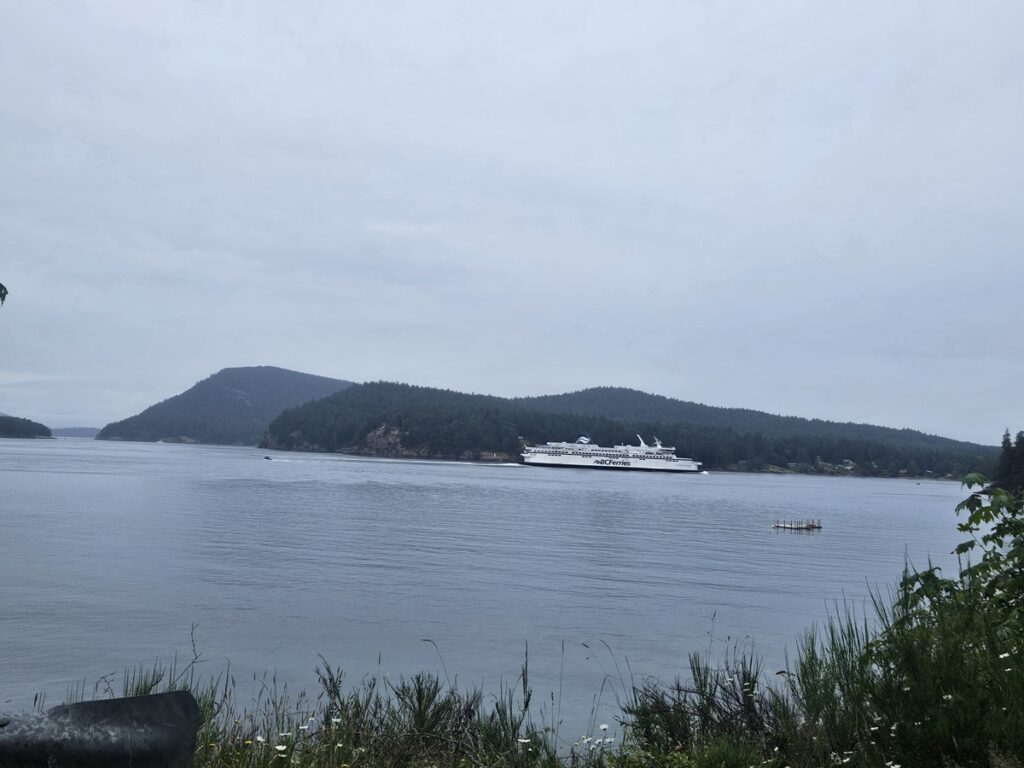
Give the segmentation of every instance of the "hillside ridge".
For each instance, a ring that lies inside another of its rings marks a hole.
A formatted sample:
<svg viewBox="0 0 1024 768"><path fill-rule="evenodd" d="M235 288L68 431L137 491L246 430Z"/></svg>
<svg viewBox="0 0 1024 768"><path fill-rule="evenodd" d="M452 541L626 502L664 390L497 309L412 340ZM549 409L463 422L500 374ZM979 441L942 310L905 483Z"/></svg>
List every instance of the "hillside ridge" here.
<svg viewBox="0 0 1024 768"><path fill-rule="evenodd" d="M774 436L827 435L847 437L851 439L894 440L901 442L912 440L923 444L957 446L963 448L989 447L974 443L931 434L909 428L900 428L853 422L844 422L788 415L779 415L748 408L714 406L669 397L624 387L594 387L561 394L514 398L513 401L531 409L552 413L568 413L601 416L623 421L648 421L697 424L732 428L739 432L757 432Z"/></svg>
<svg viewBox="0 0 1024 768"><path fill-rule="evenodd" d="M153 405L133 416L104 426L95 439L112 440L187 442L236 445L256 445L270 421L284 409L333 394L350 386L351 382L298 372L274 366L251 366L226 368L198 382L185 391Z"/></svg>

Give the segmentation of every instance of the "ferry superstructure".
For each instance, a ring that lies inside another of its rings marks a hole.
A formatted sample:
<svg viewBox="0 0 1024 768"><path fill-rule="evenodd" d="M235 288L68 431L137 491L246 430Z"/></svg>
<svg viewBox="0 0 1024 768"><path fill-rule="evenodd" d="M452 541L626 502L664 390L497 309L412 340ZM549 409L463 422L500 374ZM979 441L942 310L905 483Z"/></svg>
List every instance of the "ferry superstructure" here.
<svg viewBox="0 0 1024 768"><path fill-rule="evenodd" d="M622 445L603 447L595 444L585 435L577 439L575 443L561 442L548 442L543 445L524 447L522 455L524 464L538 466L651 471L684 472L701 472L701 463L688 458L676 457L674 447L664 446L656 437L653 446L649 445L638 435L640 446Z"/></svg>

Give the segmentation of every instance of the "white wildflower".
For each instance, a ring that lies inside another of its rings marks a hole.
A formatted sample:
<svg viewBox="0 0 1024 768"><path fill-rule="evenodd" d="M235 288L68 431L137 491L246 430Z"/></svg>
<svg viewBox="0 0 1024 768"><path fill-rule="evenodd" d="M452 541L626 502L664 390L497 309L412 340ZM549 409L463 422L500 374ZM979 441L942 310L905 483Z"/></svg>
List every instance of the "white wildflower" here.
<svg viewBox="0 0 1024 768"><path fill-rule="evenodd" d="M608 724L601 724L598 728L602 731L607 731L609 727Z"/></svg>

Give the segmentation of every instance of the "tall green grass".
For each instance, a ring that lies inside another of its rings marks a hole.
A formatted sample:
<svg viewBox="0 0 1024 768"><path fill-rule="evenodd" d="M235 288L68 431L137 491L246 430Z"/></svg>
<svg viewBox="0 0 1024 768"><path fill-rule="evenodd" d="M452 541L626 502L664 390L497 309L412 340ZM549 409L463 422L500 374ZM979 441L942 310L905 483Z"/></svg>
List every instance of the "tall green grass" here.
<svg viewBox="0 0 1024 768"><path fill-rule="evenodd" d="M480 688L458 690L435 674L421 673L393 682L382 676L368 677L348 686L341 671L323 660L317 671L320 687L313 693L292 694L273 677L251 680L253 695L243 702L239 700L239 684L230 672L204 681L197 673L198 655L179 672L175 664L126 670L116 681L110 676L101 679L90 692L81 684L68 691L67 701L123 695L132 696L175 690L189 690L199 703L201 723L195 759L196 767L252 768L300 765L312 768L372 766L495 766L511 768L555 767L569 761L581 766L599 765L601 753L557 755L553 726L536 723L531 712L532 695L526 661L516 682L489 696Z"/></svg>

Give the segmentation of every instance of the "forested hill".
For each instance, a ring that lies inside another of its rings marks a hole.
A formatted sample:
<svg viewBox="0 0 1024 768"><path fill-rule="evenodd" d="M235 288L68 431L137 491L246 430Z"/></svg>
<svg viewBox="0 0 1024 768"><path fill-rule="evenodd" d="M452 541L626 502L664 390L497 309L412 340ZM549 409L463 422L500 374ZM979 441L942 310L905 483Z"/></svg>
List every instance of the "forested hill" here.
<svg viewBox="0 0 1024 768"><path fill-rule="evenodd" d="M256 445L272 419L284 409L333 394L349 386L350 382L322 377L269 366L224 368L182 393L152 406L137 415L105 426L96 439L143 441L176 441L221 444Z"/></svg>
<svg viewBox="0 0 1024 768"><path fill-rule="evenodd" d="M676 423L729 428L741 433L759 433L767 437L817 437L840 438L900 446L941 447L957 450L976 451L983 446L928 434L909 429L897 429L866 424L836 422L792 416L781 416L749 409L718 407L679 400L626 388L598 387L565 394L520 398L513 401L524 408L552 413L568 413L600 416L621 421Z"/></svg>
<svg viewBox="0 0 1024 768"><path fill-rule="evenodd" d="M51 432L49 428L42 424L28 419L5 415L0 415L0 437L17 438L51 437Z"/></svg>
<svg viewBox="0 0 1024 768"><path fill-rule="evenodd" d="M599 444L636 443L636 434L659 437L668 445L676 445L678 455L696 458L708 468L762 469L776 467L808 471L881 475L911 475L958 476L971 470L991 471L999 449L951 441L929 445L916 438L905 441L856 439L837 434L797 435L766 435L760 432L741 432L730 427L623 417L619 419L575 413L556 413L526 406L529 400L516 400L380 382L356 385L333 396L286 410L273 420L261 445L265 448L335 452L402 457L517 460L522 441L572 440L585 431Z"/></svg>

